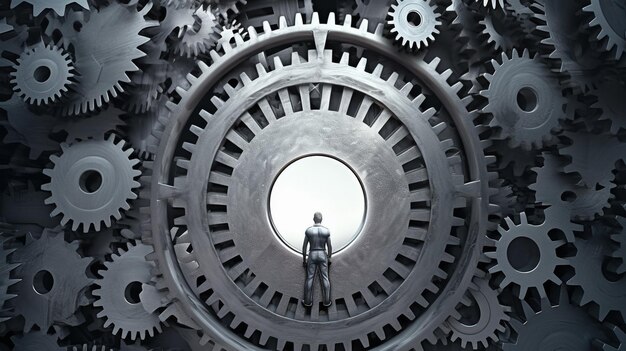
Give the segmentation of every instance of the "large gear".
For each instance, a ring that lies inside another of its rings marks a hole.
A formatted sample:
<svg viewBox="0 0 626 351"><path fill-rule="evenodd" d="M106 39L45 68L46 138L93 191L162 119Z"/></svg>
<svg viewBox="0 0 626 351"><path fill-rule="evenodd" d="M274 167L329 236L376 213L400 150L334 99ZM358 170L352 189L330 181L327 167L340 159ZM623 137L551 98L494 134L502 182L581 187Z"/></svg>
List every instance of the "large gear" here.
<svg viewBox="0 0 626 351"><path fill-rule="evenodd" d="M490 125L494 127L498 127L499 137L508 138L510 147L520 147L529 150L533 147L539 148L554 139L553 131L559 127L559 120L568 118L564 112L567 101L562 92L557 78L551 75L549 69L543 65L539 58L535 56L531 57L527 49L520 54L514 49L510 58L507 54L502 54L501 62L492 61L493 71L483 76L487 86L480 94L487 100L487 105L483 108L484 112L490 114L493 118Z"/></svg>
<svg viewBox="0 0 626 351"><path fill-rule="evenodd" d="M573 257L567 259L575 271L575 275L567 282L567 285L580 287L579 293L575 297L580 305L586 305L593 302L593 310L600 321L604 321L610 311L618 311L622 316L626 316L626 277L614 277L607 274L604 263L611 253L612 242L609 235L610 229L595 225L590 238L578 238L576 242L577 254Z"/></svg>
<svg viewBox="0 0 626 351"><path fill-rule="evenodd" d="M395 99L409 100L405 94L410 94L412 84L406 85L398 81L398 75L394 74L382 80L383 66L373 67L368 70L368 63L364 58L356 67L350 66L350 56L345 53L339 63L331 61L331 52L325 50L326 39L333 40L334 33L341 33L341 37L352 36L353 42L371 48L390 46L381 33L371 34L363 29L335 25L331 16L328 24L320 24L315 14L311 24L304 24L299 16L295 19L296 27L283 26L270 32L261 34L250 34L250 41L241 41L238 46L223 56L212 52L213 63L210 68L200 63L200 75L188 78L192 84L189 89L178 89L178 93L183 99L173 110L173 115L179 122L170 125L184 126L189 121L193 121L189 131L198 136L196 141L184 141L184 148L192 155L190 160L188 155L176 163L185 169L187 176L176 176L173 185L163 185L163 166L169 156L159 152L152 171L151 182L151 191L160 193L167 188L173 189L169 194L184 193L190 194L170 202L176 208L182 208L185 214L172 231L175 242L160 239L161 233L155 226L163 228L157 215L152 215L153 228L143 239L155 245L155 253L152 257L156 260L163 277L158 286L167 287L170 297L175 303L167 308L162 315L163 320L172 316L204 331L206 341L227 348L249 347L253 349L257 345L282 348L287 343L293 343L297 349L311 344L306 325L320 319L329 321L318 325L320 336L314 345L333 345L340 344L346 347L354 342L366 347L382 341L390 342L397 347L405 345L418 348L422 340L428 339L434 341L433 337L440 324L455 310L451 303L454 299L428 301L420 296L420 291L439 291L438 287L429 281L434 277L446 279L449 275L437 268L419 267L424 273L417 275L411 274L412 268L413 254L408 251L404 255L409 259L403 268L394 263L392 257L367 260L372 262L387 261L391 258L391 267L387 268L379 266L373 272L380 272L391 269L386 277L380 279L371 273L359 277L359 284L364 284L362 288L356 288L346 282L345 289L340 285L335 285L334 289L336 295L333 306L341 306L328 315L317 307L310 311L304 310L294 297L300 293L280 282L290 276L294 277L301 275L298 270L286 272L279 278L271 272L272 261L255 260L253 252L259 248L247 245L243 235L250 230L245 221L239 220L237 213L245 213L236 208L247 208L246 193L237 188L228 186L234 181L230 177L249 179L254 182L265 182L264 177L249 176L248 173L260 167L255 163L266 158L253 150L265 150L249 144L280 142L294 145L294 143L274 136L287 128L295 138L305 134L294 132L298 128L311 128L318 130L317 114L330 116L325 123L339 123L335 128L319 130L320 136L330 132L342 133L342 129L356 134L371 133L368 128L381 128L396 118L400 118L400 129L393 133L377 147L376 153L382 151L398 142L400 136L405 137L414 133L430 133L431 127L416 129L408 126L416 121L426 121L433 116L434 110L405 112L393 111L398 108L415 108L423 98L418 95L412 104L385 104L385 96L368 97L361 94L374 94L379 91L385 91L389 94L394 91L402 94ZM290 64L276 57L272 69L267 70L263 65L257 65L258 79L242 75L243 86L235 88L224 86L228 99L224 101L216 97L211 99L217 111L211 114L205 111L192 115L180 109L189 101L193 101L206 94L206 87L217 82L221 73L220 68L223 64L234 65L240 60L245 60L251 48L271 46L274 40L285 46L287 37L299 41L303 34L313 40L318 50L307 53L308 58L303 61L297 53L293 55ZM417 61L415 65L409 67L433 88L439 89L438 97L446 100L449 105L448 110L452 115L450 123L467 128L467 112L465 103L456 97L460 84L450 87L436 70L438 61L429 64ZM386 296L392 293L396 296L402 296L404 306L415 304L423 306L431 317L427 319L418 316L405 307L400 311L380 309L388 303ZM404 328L398 323L403 317L415 321L411 324L416 327L422 323L427 323L419 327L422 331L408 338L387 340L386 334L383 330L386 325L400 332L408 333L412 328ZM474 197L476 193L489 189L489 176L484 169L474 174L481 179L479 187L459 183L451 187L460 189L460 196ZM212 228L210 236L198 236L198 222L207 220L199 217L196 208L198 201L203 202L209 201L210 207L215 209L205 224ZM443 259L445 263L454 258L444 252L449 239L443 234L432 236L438 238L437 249L424 248L422 252L427 255L435 254L435 250L440 250L434 261L423 260L434 263ZM468 161L474 163L477 170L484 166L486 159L481 149L483 145L471 143L478 141L477 135L463 140L480 153L471 155ZM196 150L212 150L225 142L236 149L219 152L212 161L207 162ZM474 235L471 240L475 241L471 250L461 254L477 264L481 254L474 249L482 246L484 240ZM469 284L475 272L470 263L463 269L450 273L451 276L460 276L462 284ZM184 292L185 287L174 282L182 278L173 278L176 274L181 274L188 279L207 282L199 285L192 283L191 287L196 292ZM428 208L424 207L416 211L405 212L415 223L428 221ZM396 169L400 164L410 161L414 152L410 151L385 160L392 163L397 156L401 162L398 164L387 164L387 168ZM276 165L269 168L279 170L281 164L301 152L296 149L292 150L297 154L285 153L275 159ZM289 260L289 253L280 247L262 249L276 252L277 261ZM340 257L333 260L333 271L343 275L342 270L350 268ZM428 178L431 187L438 187L437 183L459 171L444 171L435 180ZM433 146L428 153L422 155L428 168L430 158L443 151L440 146ZM396 230L404 232L406 228L391 229L404 221L385 224L382 220L365 226L375 226L384 225L388 227L385 231ZM298 94L289 94L288 86L280 87L283 75L290 75L289 83L294 85ZM250 136L242 138L234 129L238 118L243 118L240 125L245 127ZM448 285L444 288L460 300L465 289ZM167 144L167 138L174 138L180 130L174 131L168 128L161 139L161 147ZM351 101L361 104L360 109L349 112L355 114L356 119L342 117L348 112ZM342 157L353 157L343 150L342 144L331 143L330 150L341 153ZM258 97L254 100L239 98L254 91L261 91L270 96ZM367 117L371 108L384 111L376 121L367 122L371 117ZM212 167L233 168L224 175L221 171L204 174L204 170ZM433 199L429 208L435 209L446 196L441 193L439 198ZM241 330L243 339L234 339L228 327ZM452 160L444 161L438 164L446 168L457 169ZM315 78L307 73L313 66L323 70ZM273 237L268 237L263 243L270 246L281 245ZM209 190L206 195L192 190L196 181L200 187ZM415 195L420 194L416 201L430 193L425 189L416 188ZM417 114L425 117L412 120L414 122L402 121L403 116L414 116ZM216 318L205 309L218 303ZM345 335L338 337L329 330L336 330L340 324ZM351 82L349 88L335 85L348 78ZM244 284L245 288L234 290L228 288L233 283ZM234 216L232 220L225 217L220 208L229 208L228 213ZM390 178L395 182L404 177L405 170ZM433 315L428 312L435 306L445 309ZM228 275L214 269L216 263L223 266ZM460 225L463 221L453 220L443 227ZM425 142L440 132L436 132L429 137L424 135L419 138ZM453 183L457 182L461 179L458 175L446 180ZM376 311L385 311L372 319L368 317ZM472 125L465 136L472 135L476 127ZM226 319L226 326L211 319ZM477 222L480 226L487 226L486 218ZM177 273L178 269L185 271L187 267L196 267L185 273ZM227 115L234 120L222 126ZM234 159L228 155L231 151L240 154ZM381 106L377 108L373 101L382 99ZM263 188L263 183L255 185L250 184L251 188ZM453 140L443 141L443 145L453 145ZM420 154L419 148L404 146ZM385 208L401 208L405 207L390 206L387 200ZM177 262L179 268L172 269L169 265ZM348 136L331 139L336 140L349 140ZM437 123L439 131L445 130L444 125ZM205 296L206 302L198 300L198 295ZM366 319L369 326L364 330L362 324ZM226 198L223 192L224 187L229 189ZM254 212L264 209L262 208L248 208ZM409 286L413 287L409 295L405 295ZM289 322L280 322L280 328L276 323L284 318ZM269 101L278 101L277 105L267 104ZM401 90L393 89L394 86L405 87ZM211 184L217 184L208 188L205 180ZM378 201L383 201L384 195L380 194ZM482 197L483 201L488 201L489 195ZM449 110L455 104L459 109ZM208 256L203 252L216 252ZM366 86L375 83L377 88ZM381 232L375 229L370 235ZM260 339L250 338L259 334ZM223 137L216 137L214 133L219 133ZM250 101L242 106L241 101ZM319 111L311 115L310 110ZM369 163L369 167L380 167ZM363 162L368 158L359 157ZM401 285L396 285L401 281L406 281ZM261 315L264 322L258 321ZM351 323L345 324L348 317ZM236 242L237 246L233 247L232 242ZM253 219L257 217L249 212ZM409 226L409 232L415 230ZM171 247L167 250L162 245ZM358 241L365 243L368 239ZM438 216L446 216L442 212ZM217 241L212 243L206 239ZM333 93L338 88L338 94ZM405 132L403 124L407 125ZM330 101L338 99L336 103ZM265 233L272 233L271 229ZM434 169L430 172L439 172ZM267 224L257 223L262 226ZM204 305L208 307L198 308Z"/></svg>
<svg viewBox="0 0 626 351"><path fill-rule="evenodd" d="M73 64L69 55L61 49L51 45L45 45L42 41L34 46L27 49L19 58L15 67L15 71L11 74L13 78L10 82L14 84L14 91L19 95L28 103L38 105L56 102L66 93L74 81L74 73Z"/></svg>
<svg viewBox="0 0 626 351"><path fill-rule="evenodd" d="M102 277L94 282L100 287L92 291L97 298L93 305L103 309L97 316L106 320L104 327L113 326L113 335L121 333L123 339L129 338L134 341L138 336L142 340L149 336L154 336L155 331L162 332L160 321L157 314L146 311L140 299L141 286L151 280L151 271L155 265L149 261L146 261L145 256L152 251L149 245L141 244L133 245L129 244L127 251L121 250L112 257L113 261L105 263L106 269L98 272Z"/></svg>
<svg viewBox="0 0 626 351"><path fill-rule="evenodd" d="M517 294L520 299L524 299L531 288L537 291L541 297L547 297L545 283L551 282L560 286L561 280L555 273L556 267L566 265L567 261L559 257L556 249L565 244L565 241L553 240L547 235L551 228L544 223L540 226L528 223L526 213L520 213L520 223L516 224L512 219L506 218L507 228L499 227L500 238L495 242L495 250L486 252L487 256L495 260L495 265L488 270L493 274L500 273L504 276L499 284L502 289L514 283L519 288Z"/></svg>
<svg viewBox="0 0 626 351"><path fill-rule="evenodd" d="M440 32L438 27L443 23L438 19L441 15L436 11L436 7L430 4L430 0L397 0L395 4L392 4L388 14L389 19L387 23L390 27L390 35L403 46L411 50L419 50L423 47L427 47L429 43L435 40L435 36Z"/></svg>
<svg viewBox="0 0 626 351"><path fill-rule="evenodd" d="M80 74L80 78L74 89L75 93L71 94L65 108L66 114L77 114L89 112L101 107L123 90L121 83L130 81L127 73L139 69L133 61L146 54L138 48L150 40L140 32L157 24L144 18L152 6L150 4L138 10L136 5L124 5L115 2L98 10L91 11L86 18L83 12L75 12L71 11L62 18L52 18L46 30L47 35L54 36L56 31L60 32L63 45L66 49L71 45L74 49L75 65L76 69ZM110 29L104 40L97 40L102 39L100 31L105 26ZM121 25L110 25L111 18L116 20Z"/></svg>
<svg viewBox="0 0 626 351"><path fill-rule="evenodd" d="M504 343L501 348L505 351L520 351L564 348L573 351L586 351L590 350L595 339L606 338L608 333L603 329L601 324L580 308L570 303L566 287L561 287L558 304L552 305L548 299L541 299L541 309L537 312L526 303L522 301L524 322L514 319L510 321L517 334L517 341Z"/></svg>
<svg viewBox="0 0 626 351"><path fill-rule="evenodd" d="M67 5L75 4L89 11L89 5L88 0L56 0L52 2L45 0L11 0L11 8L14 8L22 3L27 3L33 6L33 15L37 16L47 9L51 9L60 16L64 16Z"/></svg>
<svg viewBox="0 0 626 351"><path fill-rule="evenodd" d="M64 239L64 232L57 232L47 229L42 232L41 238L36 239L29 234L26 245L13 252L10 258L11 263L20 264L15 270L15 277L21 280L15 286L18 297L10 301L17 313L24 317L24 331L29 331L35 324L42 330L47 330L55 324L64 325L77 325L82 321L77 313L79 306L87 304L85 293L92 281L85 275L92 259L81 257L77 251L78 247L78 242L67 243Z"/></svg>
<svg viewBox="0 0 626 351"><path fill-rule="evenodd" d="M44 170L44 174L50 178L50 182L43 185L42 189L50 192L50 197L45 200L45 204L55 204L55 209L50 216L62 215L62 226L72 220L72 230L78 230L82 225L82 231L87 232L92 226L96 231L100 230L102 222L107 227L112 226L111 218L121 219L121 210L128 210L130 206L128 201L137 197L133 190L140 185L136 178L140 176L141 172L135 168L140 161L131 157L133 148L125 148L125 142L121 140L116 141L115 135L111 134L108 138L87 140L72 144L62 144L62 155L49 158L55 166Z"/></svg>
<svg viewBox="0 0 626 351"><path fill-rule="evenodd" d="M597 40L604 41L606 50L612 52L616 60L620 60L626 49L626 24L623 20L626 15L626 6L623 2L606 0L588 0L586 5L583 9L584 12L591 14L592 18L589 24L592 27L598 27L597 34Z"/></svg>

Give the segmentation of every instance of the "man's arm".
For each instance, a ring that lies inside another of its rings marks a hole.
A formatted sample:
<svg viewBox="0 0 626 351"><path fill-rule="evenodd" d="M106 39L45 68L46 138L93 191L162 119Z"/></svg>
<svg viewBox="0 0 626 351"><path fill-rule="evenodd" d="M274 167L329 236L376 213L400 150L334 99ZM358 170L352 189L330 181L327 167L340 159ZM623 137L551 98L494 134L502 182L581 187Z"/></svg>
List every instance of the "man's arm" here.
<svg viewBox="0 0 626 351"><path fill-rule="evenodd" d="M302 251L303 265L306 266L306 255L309 238L308 237L305 232L305 236L303 244Z"/></svg>
<svg viewBox="0 0 626 351"><path fill-rule="evenodd" d="M332 247L330 235L329 235L326 241L327 249L327 256L330 261L332 254Z"/></svg>

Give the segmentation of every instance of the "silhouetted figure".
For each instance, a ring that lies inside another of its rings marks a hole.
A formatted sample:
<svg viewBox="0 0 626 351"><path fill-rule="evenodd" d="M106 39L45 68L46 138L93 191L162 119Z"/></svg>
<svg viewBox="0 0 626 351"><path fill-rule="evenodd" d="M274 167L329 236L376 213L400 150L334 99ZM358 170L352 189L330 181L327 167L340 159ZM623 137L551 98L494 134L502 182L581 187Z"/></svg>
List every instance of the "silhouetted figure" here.
<svg viewBox="0 0 626 351"><path fill-rule="evenodd" d="M330 237L330 231L325 227L321 225L322 219L322 213L316 212L313 217L314 225L308 228L305 232L305 236L302 249L303 261L303 265L306 269L306 277L304 289L304 299L303 304L307 307L312 307L313 283L319 270L322 289L323 303L325 307L331 306L330 293L330 284L328 270L332 253L332 249ZM307 260L307 246L310 245L309 255Z"/></svg>

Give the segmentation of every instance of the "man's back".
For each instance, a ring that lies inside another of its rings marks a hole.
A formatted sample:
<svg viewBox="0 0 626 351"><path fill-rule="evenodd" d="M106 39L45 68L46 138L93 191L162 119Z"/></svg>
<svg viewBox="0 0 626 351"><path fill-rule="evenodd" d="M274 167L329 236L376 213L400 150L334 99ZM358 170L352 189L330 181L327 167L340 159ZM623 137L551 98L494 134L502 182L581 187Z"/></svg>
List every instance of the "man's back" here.
<svg viewBox="0 0 626 351"><path fill-rule="evenodd" d="M310 250L325 250L325 247L330 234L329 230L325 227L320 225L313 225L306 230L305 235L307 236L310 246Z"/></svg>

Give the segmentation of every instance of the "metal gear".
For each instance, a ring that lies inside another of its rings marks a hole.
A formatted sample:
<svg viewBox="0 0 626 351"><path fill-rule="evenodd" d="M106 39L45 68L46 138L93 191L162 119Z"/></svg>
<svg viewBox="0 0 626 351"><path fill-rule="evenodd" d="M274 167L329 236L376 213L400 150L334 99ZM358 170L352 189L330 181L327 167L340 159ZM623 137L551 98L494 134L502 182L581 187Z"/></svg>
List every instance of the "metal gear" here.
<svg viewBox="0 0 626 351"><path fill-rule="evenodd" d="M61 225L65 225L72 220L72 230L76 231L82 224L82 232L88 232L92 226L96 231L100 230L102 222L107 227L112 226L111 217L118 219L122 218L120 210L128 210L130 206L128 200L138 198L133 190L141 185L134 179L140 176L141 172L135 168L140 161L131 157L133 149L129 148L125 149L125 143L122 139L116 142L116 135L112 134L106 139L97 139L87 140L72 144L61 144L62 152L60 156L51 156L50 160L55 165L42 172L51 179L49 183L43 185L42 189L50 192L50 197L45 200L45 204L55 204L55 209L50 216L62 215Z"/></svg>
<svg viewBox="0 0 626 351"><path fill-rule="evenodd" d="M33 10L32 14L35 16L39 16L44 10L50 9L60 16L63 16L65 13L66 6L73 4L75 4L89 11L89 5L88 0L56 0L52 2L45 0L11 0L11 9L13 9L22 3L27 3L33 6Z"/></svg>
<svg viewBox="0 0 626 351"><path fill-rule="evenodd" d="M495 243L495 250L486 252L487 256L495 260L495 264L488 271L493 274L501 273L503 277L499 284L502 289L512 284L516 285L519 289L517 293L520 299L524 299L531 288L537 291L542 298L547 296L544 284L550 282L560 285L562 280L555 274L555 269L559 266L568 265L567 261L558 256L557 249L566 242L558 240L552 240L547 233L552 229L544 224L536 225L528 223L526 214L521 212L519 225L509 218L505 218L508 229L502 226L497 229L501 236Z"/></svg>
<svg viewBox="0 0 626 351"><path fill-rule="evenodd" d="M473 349L477 351L480 347L488 348L490 344L490 340L495 343L499 340L498 333L503 333L506 329L506 324L510 319L508 313L511 312L511 308L501 304L498 299L498 292L493 289L489 286L489 277L475 278L474 281L468 292L468 297L471 302L471 306L476 305L478 312L478 320L475 315L468 317L472 322L465 322L460 318L450 318L446 323L451 331L450 339L453 342L460 339L461 347L466 348L469 343Z"/></svg>
<svg viewBox="0 0 626 351"><path fill-rule="evenodd" d="M145 29L157 25L157 22L147 20L144 18L151 8L151 2L138 11L137 5L126 5L115 2L100 9L90 12L88 18L83 13L71 11L62 18L51 18L45 33L53 37L56 31L60 31L63 45L66 49L71 45L74 49L75 67L80 74L80 78L64 107L64 111L68 114L77 114L91 112L109 102L111 97L116 97L123 89L121 83L131 81L127 73L139 70L133 61L146 54L138 48L150 40L140 33ZM109 31L105 37L101 37L101 31L105 26ZM112 18L120 25L111 25Z"/></svg>
<svg viewBox="0 0 626 351"><path fill-rule="evenodd" d="M40 238L36 239L28 233L26 245L13 252L9 262L20 265L14 270L16 278L21 279L15 286L18 297L10 301L16 312L24 317L24 331L29 332L35 324L42 330L47 330L54 325L79 325L82 321L77 312L79 306L87 304L85 293L92 281L86 274L92 259L82 257L77 251L79 245L76 241L69 243L64 240L64 233L45 229L42 233Z"/></svg>
<svg viewBox="0 0 626 351"><path fill-rule="evenodd" d="M553 141L556 136L552 133L560 127L559 120L568 118L564 111L567 101L559 85L558 79L550 74L549 70L537 56L531 56L528 50L524 50L521 55L514 49L510 57L503 53L500 62L491 60L492 71L482 76L485 81L486 88L479 93L487 100L487 104L482 111L493 116L490 127L498 127L498 138L509 139L509 147L521 147L529 151L532 147L540 148Z"/></svg>
<svg viewBox="0 0 626 351"><path fill-rule="evenodd" d="M591 15L592 19L588 25L593 28L597 27L597 31L596 39L603 42L606 50L613 53L616 60L620 60L626 49L626 24L623 19L626 17L626 6L623 2L607 0L588 0L585 7L583 7L583 11Z"/></svg>
<svg viewBox="0 0 626 351"><path fill-rule="evenodd" d="M360 320L373 311L386 304L384 296L396 289L393 281L404 280L402 271L395 279L388 278L375 280L372 290L366 287L359 290L357 297L343 294L339 286L335 290L344 301L335 299L335 305L346 305L346 310L334 316L327 323L317 324L319 327L336 329L335 324L343 324L345 316L352 316L350 326L351 330L343 329L346 333L340 339L321 331L316 344L310 344L310 335L304 335L301 325L318 318L318 308L311 315L302 309L300 304L291 296L296 296L298 292L287 292L283 284L276 282L276 275L269 274L263 262L255 259L245 252L256 250L245 243L249 241L234 238L231 240L238 243L236 248L229 244L215 247L220 254L216 256L214 254L206 255L197 252L212 252L213 249L203 250L214 245L197 235L198 212L194 209L197 200L204 195L191 191L193 182L203 182L207 175L198 175L206 167L214 163L219 167L227 167L236 168L237 173L259 168L250 164L265 158L255 156L255 150L264 150L246 144L269 140L278 142L283 139L272 136L284 127L279 126L296 119L284 117L294 114L305 114L312 108L323 114L335 114L337 110L327 110L334 104L329 101L336 99L342 113L347 113L348 103L352 98L350 94L333 93L335 84L342 81L337 79L339 71L350 77L350 88L339 88L345 90L359 89L353 93L361 101L363 92L372 93L385 91L387 95L399 90L402 94L409 94L414 85L399 82L397 73L381 80L384 67L372 65L371 71L366 69L368 62L364 59L355 67L350 65L351 58L346 53L338 63L331 61L331 53L325 50L325 44L337 35L344 40L377 50L383 54L391 51L392 45L382 36L382 32L368 33L364 25L361 29L349 27L350 22L343 26L334 24L334 16L330 15L328 24L321 24L314 13L311 24L304 24L301 17L296 17L294 28L284 25L265 34L250 33L250 40L246 41L240 39L239 44L223 56L212 51L211 56L213 62L210 67L200 63L199 68L201 73L196 76L190 76L191 87L187 89L178 89L176 93L183 98L178 104L173 105L173 117L178 122L169 124L169 126L177 125L181 128L187 124L189 119L197 120L191 124L190 131L198 137L191 141L185 141L184 149L192 155L190 160L188 155L178 161L178 165L187 170L185 175L174 177L175 184L164 184L163 171L167 172L162 166L171 155L159 152L154 164L151 177L145 181L151 184L151 191L160 193L167 188L173 191L168 194L187 193L185 202L182 196L167 202L177 208L181 208L185 213L177 222L171 233L167 233L168 238L175 238L173 243L171 239L163 240L159 237L165 233L155 228L163 228L154 212L151 217L153 231L147 231L143 241L152 243L155 247L155 253L151 257L156 260L158 266L163 275L157 286L167 289L168 293L174 304L167 307L161 316L166 319L172 316L192 327L203 330L204 342L209 342L217 347L230 348L242 347L255 349L259 345L281 348L288 342L294 342L294 347L298 350L307 344L315 348L319 345L333 346L339 343L347 347L354 341L367 348L375 342L374 335L381 340L388 340L383 329L386 324L396 330L403 329L396 323L399 315L403 314L410 319L416 318L417 325L426 324L419 328L423 331L406 339L389 339L397 347L418 347L422 340L435 341L434 334L441 324L455 309L450 305L453 300L462 298L466 288L447 286L444 295L456 297L440 301L436 299L432 302L422 300L416 292L425 289L438 289L428 283L421 284L418 290L412 289L409 297L402 292L395 292L396 295L425 307L427 312L436 306L440 306L433 311L443 309L448 312L439 312L426 319L406 315L408 311L405 307L402 312L389 310L382 315L378 314L373 320L378 326L370 325L367 329L373 331L369 335L355 320ZM190 115L191 111L185 112L181 108L189 101L195 101L209 92L205 89L219 81L223 65L234 66L247 58L253 47L269 49L274 41L286 46L291 42L301 42L301 37L317 33L310 37L318 49L309 53L307 58L304 62L297 53L292 56L291 63L284 62L277 56L274 62L274 68L267 69L262 65L257 65L258 77L251 78L243 74L241 78L244 85L236 88L225 86L224 90L229 98L225 101L215 96L211 99L217 111L211 114L205 111ZM468 153L468 161L476 165L472 168L476 170L484 169L473 175L480 179L476 185L458 184L459 193L471 198L483 191L488 191L490 175L485 171L487 159L482 152L483 145L475 134L478 127L466 124L473 119L467 119L467 102L460 100L456 94L461 88L460 84L450 87L445 81L449 73L437 73L438 60L429 64L423 61L403 60L401 53L394 61L409 64L408 69L427 81L425 84L437 89L439 98L445 98L451 118L450 123L457 124L457 128L468 128L465 141L465 147L474 149L476 153ZM231 181L220 172L210 172L208 182L212 184L221 184L229 189L226 199L219 195L219 186L214 190L209 189L210 206L215 209L209 220L213 235L225 235L219 242L228 243L230 236L246 233L247 229L238 227L248 222L235 218L226 222L219 208L235 206L227 212L235 216L242 212L235 210L239 206L245 206L245 202L238 201L240 194L237 187L230 187ZM239 150L245 150L244 156L240 156L238 161L224 152L217 154L215 161L199 160L198 147L206 151L204 144L209 142L218 146L226 140L236 146ZM238 139L239 132L232 131L230 122L224 126L212 125L216 121L223 121L228 115L230 119L238 119L243 114L245 127L257 136L252 139ZM427 114L434 112L430 110L399 113L390 110L391 114L386 113L370 126L363 126L357 128L380 128L394 116L405 116ZM388 97L380 96L363 100L362 111L357 114L363 120L375 100L383 99L382 105L393 109L406 108L410 105L384 103ZM247 93L261 91L272 96L261 97L259 111L249 112L251 117L247 118L246 109L253 107L240 104L244 100L253 105L257 102L247 99L241 100ZM462 276L461 281L468 286L475 273L474 264L464 265L467 270L456 271L449 274ZM283 80L282 75L290 75L289 84L298 84L300 94L289 94L287 87L277 88L272 87ZM483 239L470 235L473 242L471 250L466 252L468 258L477 264L481 254L473 250L481 245ZM181 129L172 130L167 128L159 143L163 147L176 138ZM304 74L314 66L323 68L319 76L324 80L319 82L309 74ZM190 283L192 291L185 292L185 287L175 282L186 278L193 282L199 281L203 284ZM284 323L278 328L273 320L278 315L287 315L289 323ZM248 287L241 290L230 290L227 286L233 286L233 279ZM225 318L226 325L212 321L211 313L207 309L214 310L219 320ZM230 336L231 330L238 327L243 332L242 339ZM215 264L222 266L231 273L229 277L214 269ZM377 84L383 84L378 88L370 88L360 87L367 81ZM435 178L437 182L451 175L450 171L446 171ZM334 260L333 269L347 268L340 261ZM300 125L316 126L315 116L310 116L310 121ZM354 118L348 120L332 118L337 123L353 123ZM452 257L439 255L433 262L442 260L447 261ZM480 217L485 219L478 221L478 225L487 227L486 217ZM213 133L225 133L226 139L215 137ZM237 265L237 257L246 257L243 264ZM488 201L489 195L485 192L480 201ZM418 133L429 133L430 127L425 127ZM419 280L428 279L430 274L414 278ZM399 287L413 285L417 282L412 280ZM255 181L263 181L264 177L249 177ZM264 241L269 245L275 245L275 239ZM332 128L327 130L341 132L344 128ZM398 141L395 137L387 139L386 143ZM227 223L230 230L219 231ZM290 315L290 305L295 309L295 315ZM261 314L268 322L258 322ZM439 198L430 205L435 206L443 198ZM439 242L439 250L448 245ZM421 250L430 256L431 250L425 249ZM423 154L426 160L435 155ZM429 152L442 148L435 145ZM415 102L424 99L417 94ZM455 144L451 141L443 141L445 145ZM276 249L277 254L282 255L283 249ZM443 273L435 269L435 277ZM254 335L259 335L260 339L249 339ZM173 271L170 264L179 265ZM265 88L265 84L272 84L271 88ZM294 132L291 128L293 136L302 135ZM393 271L401 271L399 265ZM198 301L198 295L206 297ZM268 105L269 100L277 102ZM334 138L342 141L348 138ZM359 278L362 284L365 276ZM457 106L454 110L450 110L451 106ZM436 129L444 130L444 125ZM440 240L446 238L435 235ZM430 271L425 267L419 267L426 271ZM181 273L176 273L178 269L183 269ZM414 121L427 121L427 118ZM486 204L485 209L493 207ZM300 274L297 272L291 272L287 274ZM280 158L289 157L288 153ZM277 116L281 122L275 122ZM382 299L379 305L376 299ZM464 112L459 114L457 108ZM293 144L287 140L280 141ZM469 233L477 233L472 229ZM231 111L234 107L238 112ZM411 129L411 133L418 131ZM459 222L455 220L449 224ZM217 283L224 280L224 284ZM420 105L414 102L413 106ZM251 218L257 217L250 214Z"/></svg>
<svg viewBox="0 0 626 351"><path fill-rule="evenodd" d="M218 36L218 22L210 7L206 8L200 7L194 12L195 23L193 27L186 30L175 47L174 50L175 53L189 57L197 57L198 55L207 53L216 43Z"/></svg>
<svg viewBox="0 0 626 351"><path fill-rule="evenodd" d="M608 336L601 324L590 316L586 311L570 303L566 287L561 287L559 300L557 305L552 305L548 299L541 299L541 311L535 312L526 302L522 301L524 323L512 318L510 322L517 335L517 340L513 342L505 342L502 346L503 351L518 351L556 349L562 348L573 351L587 351L591 349L594 339L603 339Z"/></svg>
<svg viewBox="0 0 626 351"><path fill-rule="evenodd" d="M37 105L46 104L57 102L63 95L67 93L69 88L74 82L74 69L72 61L69 54L53 45L47 45L40 41L39 43L25 50L17 61L14 72L11 73L12 78L11 83L14 84L14 90L25 102Z"/></svg>
<svg viewBox="0 0 626 351"><path fill-rule="evenodd" d="M607 273L604 264L611 253L612 243L609 234L611 229L595 224L590 238L577 238L575 244L577 251L576 256L567 259L575 271L575 275L566 283L570 286L581 287L573 298L582 306L593 303L592 309L600 321L604 321L610 311L618 311L622 316L626 316L626 277L610 277Z"/></svg>
<svg viewBox="0 0 626 351"><path fill-rule="evenodd" d="M395 4L392 4L388 14L389 19L387 23L390 27L390 35L403 46L411 50L419 50L423 47L429 46L429 43L435 40L435 36L440 33L439 27L442 23L439 19L441 15L436 11L436 7L430 4L430 0L397 0Z"/></svg>
<svg viewBox="0 0 626 351"><path fill-rule="evenodd" d="M139 243L135 245L129 244L126 251L122 249L112 256L112 261L104 263L106 269L98 271L102 278L96 279L95 283L100 287L93 290L96 299L94 306L102 308L97 317L106 319L104 326L106 328L112 325L114 335L120 334L122 339L129 338L134 341L138 336L142 341L148 336L152 337L158 332L162 331L158 314L146 311L140 299L140 295L142 284L148 283L152 278L151 270L155 267L152 262L146 261L145 256L152 251L150 246Z"/></svg>

